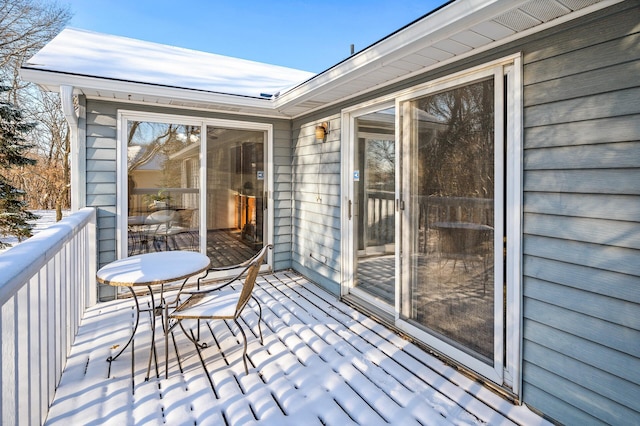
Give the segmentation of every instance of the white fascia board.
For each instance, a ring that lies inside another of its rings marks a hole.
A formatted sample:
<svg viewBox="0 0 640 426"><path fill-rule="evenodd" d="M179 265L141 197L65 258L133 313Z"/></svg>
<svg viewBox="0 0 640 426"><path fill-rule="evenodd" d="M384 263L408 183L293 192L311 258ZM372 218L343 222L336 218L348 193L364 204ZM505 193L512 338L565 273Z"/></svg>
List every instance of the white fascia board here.
<svg viewBox="0 0 640 426"><path fill-rule="evenodd" d="M342 70L343 78L337 76L325 79L325 73L333 70L333 68L295 89L299 91L295 94L286 93L276 100L276 108L281 108L286 111L298 104L328 91L338 85L342 85L361 76L370 73L376 69L392 63L394 59L399 59L432 45L443 37L447 37L451 34L441 35L439 39L432 36L413 45L399 46L391 50L385 57L383 53L378 54L384 59L373 64L374 60L359 69L352 67L352 71ZM624 1L625 0L603 0L555 19L520 32L506 36L491 43L445 60L387 81L370 89L356 93L325 103L321 108L325 108L354 97L401 81L426 72L435 69L511 42L603 9ZM481 23L484 19L488 20L528 2L527 0L509 3L509 1L498 0L485 3L493 3L493 7L499 7L495 3L502 1L503 5L496 11L488 16L483 12L481 19L476 17L463 23L451 24L450 28L446 26L441 30L454 34ZM320 108L308 108L304 113L292 114L294 118L310 113ZM345 65L350 59L335 67ZM287 95L293 95L293 98L286 98ZM279 103L280 99L283 99L284 103Z"/></svg>
<svg viewBox="0 0 640 426"><path fill-rule="evenodd" d="M207 103L213 105L219 105L243 108L262 109L266 115L285 117L274 110L271 100L218 93L140 83L106 79L34 69L32 68L24 67L20 69L20 74L23 79L49 88L58 87L66 85L75 87L77 91L82 92L82 90L128 94L135 96L145 96L194 102Z"/></svg>
<svg viewBox="0 0 640 426"><path fill-rule="evenodd" d="M471 0L463 2L457 2L450 4L419 21L405 28L313 78L307 82L279 96L275 101L276 108L283 107L290 103L303 101L308 97L330 89L334 84L340 84L381 67L403 56L420 50L442 40L528 2L530 0Z"/></svg>

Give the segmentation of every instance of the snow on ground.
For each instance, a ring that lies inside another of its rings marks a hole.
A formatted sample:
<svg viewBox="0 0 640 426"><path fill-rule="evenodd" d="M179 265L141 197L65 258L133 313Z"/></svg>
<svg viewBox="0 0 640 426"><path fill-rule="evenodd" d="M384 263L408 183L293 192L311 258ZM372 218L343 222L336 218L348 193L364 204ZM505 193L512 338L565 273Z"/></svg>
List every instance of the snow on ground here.
<svg viewBox="0 0 640 426"><path fill-rule="evenodd" d="M35 225L32 231L34 235L50 226L55 223L56 214L55 210L29 210L33 213L39 216L39 219L31 223ZM0 239L2 242L12 244L10 245L14 246L20 243L17 238L13 236L1 236L0 234ZM63 218L68 216L72 213L68 210L62 210ZM9 249L10 247L0 249L0 253L1 253Z"/></svg>
<svg viewBox="0 0 640 426"><path fill-rule="evenodd" d="M136 319L134 302L132 298L101 303L88 309L76 336L46 421L45 426L86 424L203 425L259 425L263 426L310 425L470 425L550 425L525 406L514 405L382 325L345 304L296 272L284 271L259 276L250 303L237 324L214 321L201 324L201 339L209 345L201 350L207 372L201 367L197 350L178 326L169 341L169 377L165 378L165 352L161 325L157 323L154 336L149 315L142 315L133 343L110 365L106 360L120 351L131 332ZM242 359L242 336L237 326L245 329L249 372L245 372ZM158 372L149 358L156 350L158 358ZM149 297L140 297L141 306L148 307ZM199 327L195 322L185 324L186 330ZM152 337L157 345L151 353ZM152 375L145 380L149 365Z"/></svg>

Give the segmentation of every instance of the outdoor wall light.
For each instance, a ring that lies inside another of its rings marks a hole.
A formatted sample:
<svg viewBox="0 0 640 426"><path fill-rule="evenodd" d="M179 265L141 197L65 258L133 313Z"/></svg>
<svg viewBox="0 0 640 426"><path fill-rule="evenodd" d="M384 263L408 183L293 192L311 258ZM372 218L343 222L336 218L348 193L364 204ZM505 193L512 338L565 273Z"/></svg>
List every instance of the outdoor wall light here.
<svg viewBox="0 0 640 426"><path fill-rule="evenodd" d="M316 126L315 131L315 137L317 141L323 141L327 138L326 137L329 132L329 122L324 122L320 125Z"/></svg>

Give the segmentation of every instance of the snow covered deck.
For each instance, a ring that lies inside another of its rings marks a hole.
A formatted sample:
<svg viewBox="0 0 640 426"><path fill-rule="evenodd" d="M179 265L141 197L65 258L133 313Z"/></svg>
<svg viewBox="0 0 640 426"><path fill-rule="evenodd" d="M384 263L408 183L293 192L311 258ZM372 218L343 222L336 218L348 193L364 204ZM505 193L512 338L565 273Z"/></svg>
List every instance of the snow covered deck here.
<svg viewBox="0 0 640 426"><path fill-rule="evenodd" d="M129 299L99 304L88 310L76 338L46 423L50 425L93 424L145 424L242 425L255 423L269 425L424 424L545 424L542 419L523 406L515 406L443 363L375 321L346 305L294 272L286 271L259 277L255 294L263 308L264 346L259 343L256 312L248 308L242 317L249 331L249 375L245 374L241 356L242 346L237 329L220 321L211 323L211 328L201 327L209 346L203 353L215 387L214 393L205 377L193 346L179 330L175 334L183 370L181 374L174 350L170 345L170 376L144 381L150 341L149 317L143 314L133 350L129 348L113 364L109 379L106 358L125 342L133 323L133 301ZM164 372L162 344L158 344L160 373Z"/></svg>

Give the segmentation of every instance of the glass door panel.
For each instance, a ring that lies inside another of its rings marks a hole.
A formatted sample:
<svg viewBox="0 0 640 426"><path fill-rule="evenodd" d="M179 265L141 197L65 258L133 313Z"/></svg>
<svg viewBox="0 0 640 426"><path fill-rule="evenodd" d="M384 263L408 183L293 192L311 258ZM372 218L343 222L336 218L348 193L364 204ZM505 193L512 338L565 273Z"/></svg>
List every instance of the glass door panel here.
<svg viewBox="0 0 640 426"><path fill-rule="evenodd" d="M263 245L264 203L264 160L265 132L207 126L206 133L207 146L206 211L206 245L207 255L212 259L212 266L227 266L243 262L261 249Z"/></svg>
<svg viewBox="0 0 640 426"><path fill-rule="evenodd" d="M354 287L365 292L367 296L393 307L395 300L395 175L396 168L395 153L395 107L360 116L355 119L356 144L354 159L354 168L358 177L354 181L354 195L356 246L356 278Z"/></svg>
<svg viewBox="0 0 640 426"><path fill-rule="evenodd" d="M182 250L198 250L200 237L198 228L199 202L199 178L200 164L199 155L201 132L200 126L167 123L127 120L128 223L127 228L127 244L128 256L153 251Z"/></svg>
<svg viewBox="0 0 640 426"><path fill-rule="evenodd" d="M494 79L491 78L402 103L403 138L408 154L405 159L408 180L404 195L407 205L404 239L406 265L403 274L401 317L429 334L434 338L454 347L489 365L493 365L496 339L502 339L501 332L497 331L496 325L494 282L494 217L496 170L494 163Z"/></svg>

